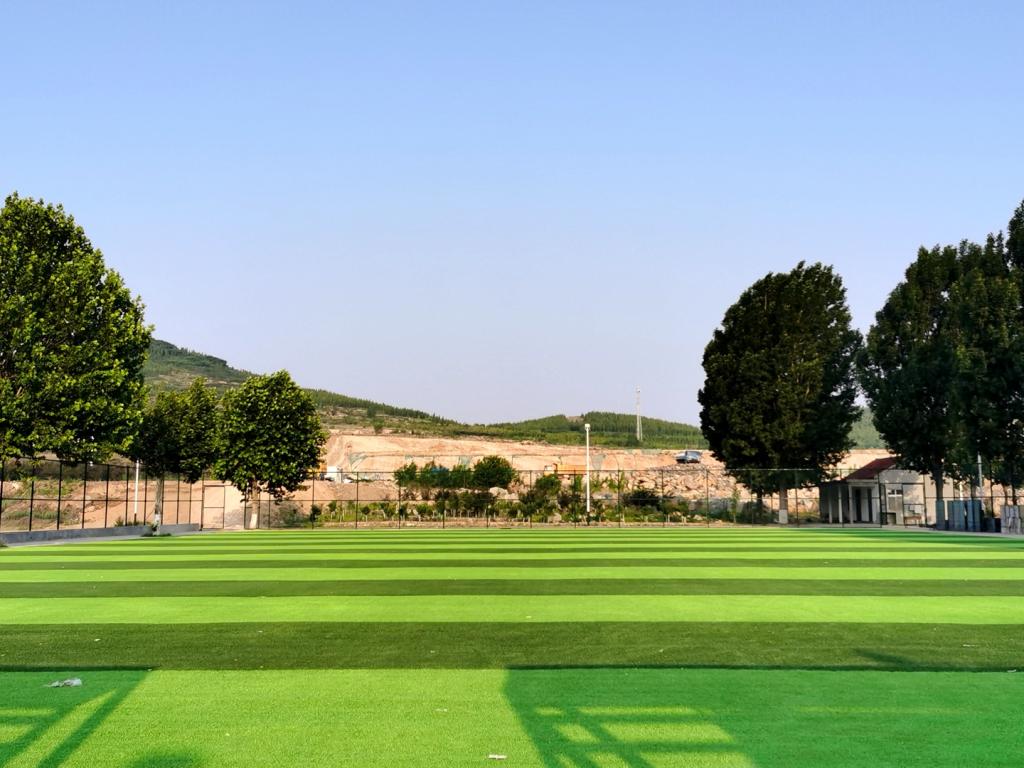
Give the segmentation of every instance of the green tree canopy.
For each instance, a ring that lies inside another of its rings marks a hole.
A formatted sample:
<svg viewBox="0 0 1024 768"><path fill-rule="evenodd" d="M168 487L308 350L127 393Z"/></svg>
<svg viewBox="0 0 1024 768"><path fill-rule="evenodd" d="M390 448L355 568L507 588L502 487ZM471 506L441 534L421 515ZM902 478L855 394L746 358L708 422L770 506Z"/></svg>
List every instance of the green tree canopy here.
<svg viewBox="0 0 1024 768"><path fill-rule="evenodd" d="M871 407L876 427L890 449L899 455L906 467L932 475L940 502L946 470L959 439L959 423L954 402L956 357L955 343L950 331L950 312L948 297L961 272L960 251L952 246L920 248L916 259L906 270L905 279L892 291L868 333L865 348L859 361L861 383Z"/></svg>
<svg viewBox="0 0 1024 768"><path fill-rule="evenodd" d="M47 450L69 460L101 460L113 452L126 452L141 422L144 404L143 366L152 331L143 322L143 304L129 292L118 273L105 267L103 257L64 208L11 194L0 211L0 456L36 455Z"/></svg>
<svg viewBox="0 0 1024 768"><path fill-rule="evenodd" d="M154 511L155 520L162 514L164 478L167 473L176 473L187 483L196 483L213 464L216 457L217 397L201 378L193 381L187 390L160 392L145 413L140 431L132 449L132 457L141 461L146 467L147 473L159 478Z"/></svg>
<svg viewBox="0 0 1024 768"><path fill-rule="evenodd" d="M473 467L473 485L478 488L485 489L496 487L507 489L516 480L516 473L509 461L501 456L492 455L481 458Z"/></svg>
<svg viewBox="0 0 1024 768"><path fill-rule="evenodd" d="M299 488L319 463L326 436L311 398L295 384L287 372L282 371L266 376L254 376L224 395L218 434L218 458L214 468L217 475L240 490L247 502L260 492L266 492L278 499Z"/></svg>
<svg viewBox="0 0 1024 768"><path fill-rule="evenodd" d="M194 380L186 390L160 392L145 413L137 441L133 447L132 457L140 460L151 474L176 473L186 482L195 484L216 461L217 409L218 399L213 389L207 386L203 378Z"/></svg>
<svg viewBox="0 0 1024 768"><path fill-rule="evenodd" d="M860 362L862 385L873 410L875 424L889 448L900 455L904 466L931 475L936 488L938 525L943 525L943 489L947 475L974 480L976 456L982 455L989 478L1014 486L1024 471L1024 397L1020 383L1024 373L1024 202L1010 220L1007 237L990 235L983 246L963 240L958 247L921 248L901 283L892 291L870 330Z"/></svg>
<svg viewBox="0 0 1024 768"><path fill-rule="evenodd" d="M790 485L816 482L850 448L850 430L858 415L854 361L862 340L859 333L853 329L842 282L829 266L800 264L789 273L771 273L749 287L726 312L721 326L714 334L704 353L705 384L697 396L701 405L701 428L713 454L725 464L728 471L760 495L777 487L781 491L780 522L786 521L786 490Z"/></svg>

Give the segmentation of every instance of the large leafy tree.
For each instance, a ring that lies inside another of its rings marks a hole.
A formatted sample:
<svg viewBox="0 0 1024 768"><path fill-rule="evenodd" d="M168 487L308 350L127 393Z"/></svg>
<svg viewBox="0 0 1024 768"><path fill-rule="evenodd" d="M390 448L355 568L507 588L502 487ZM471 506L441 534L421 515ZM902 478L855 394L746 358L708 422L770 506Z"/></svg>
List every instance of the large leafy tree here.
<svg viewBox="0 0 1024 768"><path fill-rule="evenodd" d="M854 362L861 343L860 333L853 329L841 279L829 266L800 264L789 273L770 273L747 289L727 312L704 352L705 385L699 393L701 429L714 455L726 465L727 471L760 495L778 489L780 493L780 522L787 522L787 488L816 482L850 449L850 430L858 415Z"/></svg>
<svg viewBox="0 0 1024 768"><path fill-rule="evenodd" d="M143 322L143 305L125 286L120 276L105 266L101 252L93 247L82 229L61 207L11 194L0 211L0 456L33 455L49 450L69 460L99 460L114 452L125 452L140 423L144 405L142 370L152 331Z"/></svg>
<svg viewBox="0 0 1024 768"><path fill-rule="evenodd" d="M238 488L248 503L263 491L278 499L298 489L318 465L326 438L313 402L309 395L295 384L287 372L281 371L271 375L251 377L236 389L228 392L223 398L218 437L218 458L214 468L218 476Z"/></svg>
<svg viewBox="0 0 1024 768"><path fill-rule="evenodd" d="M905 466L932 476L936 490L938 524L944 519L942 504L944 480L960 444L962 427L955 404L957 351L951 329L952 321L948 297L962 270L961 254L956 247L935 247L931 249L920 248L916 259L906 271L904 280L890 294L869 332L860 362L860 380L872 410L875 425L889 448L899 455Z"/></svg>
<svg viewBox="0 0 1024 768"><path fill-rule="evenodd" d="M188 483L195 483L212 467L216 457L217 413L217 394L199 377L184 391L158 393L154 401L145 413L138 437L133 447L132 456L144 463L148 474L156 476L158 485L154 507L154 520L158 525L162 516L165 474L175 473Z"/></svg>
<svg viewBox="0 0 1024 768"><path fill-rule="evenodd" d="M950 291L950 332L954 340L957 360L954 400L962 428L962 439L953 455L961 474L972 478L976 455L985 458L986 473L991 479L1015 490L1024 470L1024 394L1020 383L1024 380L1024 309L1020 271L1001 235L988 236L985 246L965 245L961 247L961 275ZM1011 221L1011 233L1016 222Z"/></svg>

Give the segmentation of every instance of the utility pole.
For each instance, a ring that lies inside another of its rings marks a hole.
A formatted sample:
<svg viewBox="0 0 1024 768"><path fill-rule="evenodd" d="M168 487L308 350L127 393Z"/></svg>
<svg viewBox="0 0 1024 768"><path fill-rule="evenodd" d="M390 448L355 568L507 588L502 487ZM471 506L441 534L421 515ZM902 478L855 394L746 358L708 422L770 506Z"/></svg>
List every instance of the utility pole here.
<svg viewBox="0 0 1024 768"><path fill-rule="evenodd" d="M641 391L639 385L636 388L636 439L638 443L642 443L643 439L642 422L641 416L640 393Z"/></svg>

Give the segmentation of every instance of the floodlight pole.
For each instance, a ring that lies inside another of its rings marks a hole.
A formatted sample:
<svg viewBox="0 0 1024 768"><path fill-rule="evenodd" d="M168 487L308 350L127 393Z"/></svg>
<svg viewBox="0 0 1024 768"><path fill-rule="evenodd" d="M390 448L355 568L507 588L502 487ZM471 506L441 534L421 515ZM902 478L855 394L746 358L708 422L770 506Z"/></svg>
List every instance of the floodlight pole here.
<svg viewBox="0 0 1024 768"><path fill-rule="evenodd" d="M586 441L586 475L585 479L586 485L586 510L588 525L589 523L591 508L591 491L590 474L591 470L590 447L590 424L586 423L584 426Z"/></svg>

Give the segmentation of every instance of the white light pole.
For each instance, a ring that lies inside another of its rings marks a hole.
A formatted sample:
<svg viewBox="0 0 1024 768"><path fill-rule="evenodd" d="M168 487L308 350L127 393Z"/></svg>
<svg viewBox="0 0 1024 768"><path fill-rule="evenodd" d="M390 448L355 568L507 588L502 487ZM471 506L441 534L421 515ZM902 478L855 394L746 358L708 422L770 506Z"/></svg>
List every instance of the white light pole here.
<svg viewBox="0 0 1024 768"><path fill-rule="evenodd" d="M590 474L591 470L590 449L590 442L589 438L590 432L590 424L585 422L584 426L586 439L586 475L585 479L586 487L586 509L587 521L589 525L591 507L591 495Z"/></svg>

